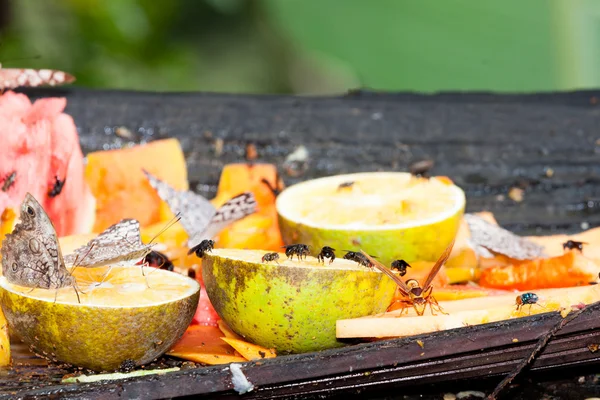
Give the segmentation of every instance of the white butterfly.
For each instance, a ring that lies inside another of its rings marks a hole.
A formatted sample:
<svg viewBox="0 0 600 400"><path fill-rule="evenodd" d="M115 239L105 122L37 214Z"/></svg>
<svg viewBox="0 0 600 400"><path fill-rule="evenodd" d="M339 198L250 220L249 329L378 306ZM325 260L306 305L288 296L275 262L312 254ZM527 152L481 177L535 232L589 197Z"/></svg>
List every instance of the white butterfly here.
<svg viewBox="0 0 600 400"><path fill-rule="evenodd" d="M0 63L0 93L8 89L13 89L19 87L35 87L45 85L53 86L75 82L75 77L65 72L56 70L44 69L3 68Z"/></svg>
<svg viewBox="0 0 600 400"><path fill-rule="evenodd" d="M192 248L203 240L211 239L227 226L255 212L257 208L257 202L252 192L246 192L234 197L217 209L205 198L191 191L178 191L166 183L144 171L151 185L156 191L160 198L166 202L173 213L181 215L181 223L189 238L188 247Z"/></svg>
<svg viewBox="0 0 600 400"><path fill-rule="evenodd" d="M119 222L111 226L104 231L85 245L78 248L72 253L64 257L65 263L72 265L76 262L78 267L86 267L90 268L110 265L113 266L127 266L135 264L146 256L152 249L153 244L143 244L141 240L140 225L138 221L134 219L124 219Z"/></svg>

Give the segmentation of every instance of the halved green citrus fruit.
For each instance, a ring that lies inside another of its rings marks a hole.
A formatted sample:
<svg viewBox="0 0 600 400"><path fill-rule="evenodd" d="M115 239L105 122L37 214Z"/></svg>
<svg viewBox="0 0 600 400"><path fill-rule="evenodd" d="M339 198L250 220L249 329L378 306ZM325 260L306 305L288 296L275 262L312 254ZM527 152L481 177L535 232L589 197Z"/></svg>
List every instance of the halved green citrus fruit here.
<svg viewBox="0 0 600 400"><path fill-rule="evenodd" d="M310 352L342 346L336 339L336 320L384 312L389 305L397 286L390 278L376 270L369 269L351 261L337 258L331 263L320 264L314 256L299 260L288 260L284 254L279 254L279 260L264 264L261 259L266 252L258 250L216 249L204 256L202 264L202 275L207 292L212 304L219 315L235 332L251 342L267 348L275 348L278 354Z"/></svg>
<svg viewBox="0 0 600 400"><path fill-rule="evenodd" d="M288 187L278 196L276 205L283 239L286 244L301 243L311 245L316 253L324 246L330 246L338 251L339 256L344 254L343 250L364 250L388 266L394 259L433 261L437 259L457 233L465 207L465 193L446 177L418 178L403 172L372 172L333 176L307 181Z"/></svg>
<svg viewBox="0 0 600 400"><path fill-rule="evenodd" d="M113 267L102 284L105 268L75 268L74 275L83 292L79 290L80 304L74 289L70 287L57 290L31 289L8 283L5 277L0 277L0 304L11 329L15 333L38 354L46 358L98 371L113 371L125 365L141 365L150 362L164 353L182 336L192 319L198 303L200 288L196 281L180 274L153 268L145 268L143 277L140 267Z"/></svg>

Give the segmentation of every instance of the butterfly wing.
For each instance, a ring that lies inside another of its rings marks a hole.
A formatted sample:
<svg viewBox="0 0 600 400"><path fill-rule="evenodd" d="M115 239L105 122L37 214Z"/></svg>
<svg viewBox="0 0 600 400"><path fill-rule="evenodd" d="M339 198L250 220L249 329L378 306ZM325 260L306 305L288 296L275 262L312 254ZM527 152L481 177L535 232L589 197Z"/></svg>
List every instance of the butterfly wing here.
<svg viewBox="0 0 600 400"><path fill-rule="evenodd" d="M509 231L488 222L482 218L472 214L465 214L464 218L468 225L471 237L470 240L476 247L479 246L496 253L502 254L511 258L519 260L526 260L546 257L545 251L544 247L516 235Z"/></svg>
<svg viewBox="0 0 600 400"><path fill-rule="evenodd" d="M32 288L56 289L73 285L74 279L66 268L57 239L56 232L52 223L42 207L28 192L21 206L20 221L15 227L11 234L6 235L1 251L2 258L3 274L10 283Z"/></svg>
<svg viewBox="0 0 600 400"><path fill-rule="evenodd" d="M166 183L160 180L144 170L144 173L148 179L150 184L155 190L161 199L166 202L173 213L181 216L180 222L186 232L190 238L206 229L217 212L212 203L203 197L191 191L180 191L176 190Z"/></svg>
<svg viewBox="0 0 600 400"><path fill-rule="evenodd" d="M438 259L431 270L422 286L423 290L427 290L444 263L446 262L450 255L455 242L454 238L451 243L447 247L443 253Z"/></svg>
<svg viewBox="0 0 600 400"><path fill-rule="evenodd" d="M65 257L65 263L89 268L110 265L129 265L134 264L146 256L152 250L152 245L146 245L141 242L140 225L138 221L134 219L124 219L108 228L85 245L80 247L70 254Z"/></svg>
<svg viewBox="0 0 600 400"><path fill-rule="evenodd" d="M188 243L190 248L198 244L205 239L211 239L229 225L257 211L257 202L252 192L245 192L234 197L223 204L217 211L204 231L191 237Z"/></svg>
<svg viewBox="0 0 600 400"><path fill-rule="evenodd" d="M35 87L45 85L53 86L75 82L75 77L65 72L61 71L45 69L29 69L7 68L0 68L0 91L17 88L18 87Z"/></svg>

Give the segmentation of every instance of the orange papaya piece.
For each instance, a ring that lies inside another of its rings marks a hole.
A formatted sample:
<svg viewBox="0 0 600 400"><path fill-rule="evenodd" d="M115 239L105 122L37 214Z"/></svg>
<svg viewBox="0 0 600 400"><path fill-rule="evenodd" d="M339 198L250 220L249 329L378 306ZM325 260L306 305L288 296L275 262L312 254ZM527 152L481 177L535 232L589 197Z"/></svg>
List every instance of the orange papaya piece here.
<svg viewBox="0 0 600 400"><path fill-rule="evenodd" d="M235 349L221 339L223 334L219 328L213 326L193 325L186 330L183 336L167 354L168 355L192 361L211 365L226 364L234 362L245 362L246 359L236 354Z"/></svg>

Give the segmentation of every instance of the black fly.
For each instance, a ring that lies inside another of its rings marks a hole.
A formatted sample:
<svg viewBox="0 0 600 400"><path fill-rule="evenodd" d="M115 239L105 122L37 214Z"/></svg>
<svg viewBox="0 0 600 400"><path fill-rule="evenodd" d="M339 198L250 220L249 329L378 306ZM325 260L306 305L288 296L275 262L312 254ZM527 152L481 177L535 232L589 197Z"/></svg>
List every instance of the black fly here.
<svg viewBox="0 0 600 400"><path fill-rule="evenodd" d="M189 255L195 252L197 256L197 257L202 258L206 252L211 252L214 247L215 242L212 240L207 239L203 240L197 245L193 247L189 250L187 254Z"/></svg>
<svg viewBox="0 0 600 400"><path fill-rule="evenodd" d="M275 261L276 263L279 258L279 253L273 252L264 254L261 260L263 263L268 262Z"/></svg>
<svg viewBox="0 0 600 400"><path fill-rule="evenodd" d="M57 196L61 193L64 186L66 182L66 177L64 180L60 180L58 176L53 177L55 180L52 186L48 192L48 196L52 198L56 197Z"/></svg>
<svg viewBox="0 0 600 400"><path fill-rule="evenodd" d="M324 263L326 258L330 259L330 265L335 259L335 254L334 251L336 250L328 246L324 246L321 250L319 254L317 256L318 261L322 262Z"/></svg>
<svg viewBox="0 0 600 400"><path fill-rule="evenodd" d="M578 241L568 240L562 244L564 250L570 249L568 250L578 249L581 253L583 250L583 245L588 244L588 243Z"/></svg>
<svg viewBox="0 0 600 400"><path fill-rule="evenodd" d="M423 160L413 163L409 166L410 173L414 176L419 177L428 177L428 172L432 169L434 165L434 161L432 160Z"/></svg>
<svg viewBox="0 0 600 400"><path fill-rule="evenodd" d="M339 184L337 191L343 190L344 189L348 189L352 188L355 183L354 181L349 181Z"/></svg>
<svg viewBox="0 0 600 400"><path fill-rule="evenodd" d="M402 260L396 260L392 262L391 267L392 270L396 270L399 272L400 276L402 276L406 275L408 266L409 267L411 267L406 261Z"/></svg>
<svg viewBox="0 0 600 400"><path fill-rule="evenodd" d="M309 253L309 246L304 244L294 244L292 245L282 246L282 248L286 248L285 253L288 258L292 258L293 260L293 256L296 255L300 261L302 257L306 258L306 257Z"/></svg>
<svg viewBox="0 0 600 400"><path fill-rule="evenodd" d="M360 265L367 267L372 268L373 266L369 260L361 253L352 251L344 250L344 251L348 252L342 257L345 259L357 262ZM377 258L373 256L372 256L370 257Z"/></svg>
<svg viewBox="0 0 600 400"><path fill-rule="evenodd" d="M144 259L144 262L153 267L170 271L174 271L174 266L171 260L164 254L157 251L152 251L148 253Z"/></svg>
<svg viewBox="0 0 600 400"><path fill-rule="evenodd" d="M14 184L16 179L16 171L12 171L11 173L7 175L4 179L4 182L2 186L2 190L3 192L7 192Z"/></svg>

